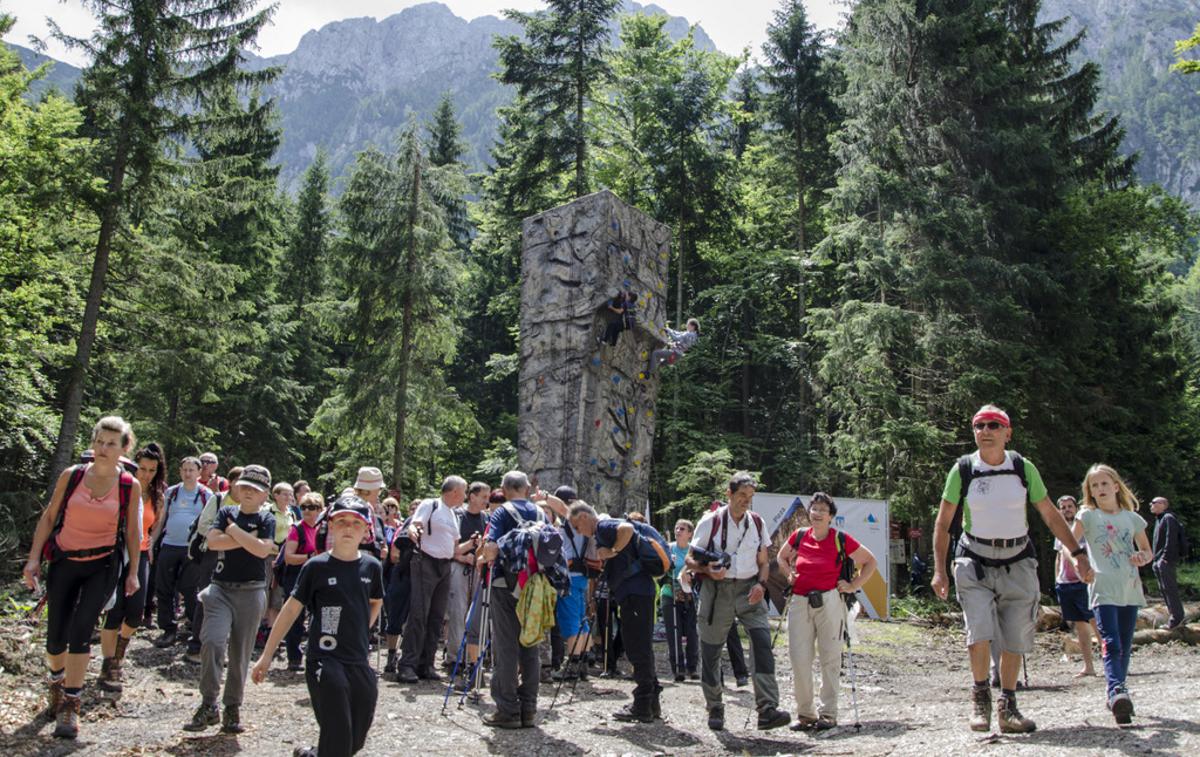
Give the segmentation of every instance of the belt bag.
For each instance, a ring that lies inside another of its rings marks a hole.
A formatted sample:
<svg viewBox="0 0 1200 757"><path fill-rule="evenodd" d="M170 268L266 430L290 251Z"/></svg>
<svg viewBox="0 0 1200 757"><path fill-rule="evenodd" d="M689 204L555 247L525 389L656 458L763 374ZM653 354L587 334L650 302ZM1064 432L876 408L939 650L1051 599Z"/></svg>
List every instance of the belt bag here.
<svg viewBox="0 0 1200 757"><path fill-rule="evenodd" d="M1031 541L1027 541L1024 549L1012 557L1004 558L990 558L981 556L973 552L966 546L960 543L960 556L970 559L973 563L977 580L984 580L984 568L997 568L1004 567L1007 571L1009 566L1020 561L1037 556Z"/></svg>

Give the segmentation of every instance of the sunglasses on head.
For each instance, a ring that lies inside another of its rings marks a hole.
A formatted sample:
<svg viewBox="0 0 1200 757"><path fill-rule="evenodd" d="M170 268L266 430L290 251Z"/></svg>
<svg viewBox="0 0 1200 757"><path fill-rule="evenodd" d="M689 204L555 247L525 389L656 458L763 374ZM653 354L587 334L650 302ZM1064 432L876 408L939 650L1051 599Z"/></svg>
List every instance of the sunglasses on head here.
<svg viewBox="0 0 1200 757"><path fill-rule="evenodd" d="M998 430L1003 427L1003 424L997 421L981 421L973 424L973 428L976 430Z"/></svg>

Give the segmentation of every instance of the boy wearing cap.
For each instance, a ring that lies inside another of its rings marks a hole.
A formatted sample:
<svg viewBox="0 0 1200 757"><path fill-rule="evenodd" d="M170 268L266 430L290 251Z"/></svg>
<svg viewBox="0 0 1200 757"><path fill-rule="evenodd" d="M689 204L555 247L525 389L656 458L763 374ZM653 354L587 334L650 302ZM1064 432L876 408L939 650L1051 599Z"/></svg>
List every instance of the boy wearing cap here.
<svg viewBox="0 0 1200 757"><path fill-rule="evenodd" d="M312 558L303 565L291 597L285 603L261 655L252 670L252 679L257 683L264 681L276 648L303 609L307 609L313 619L309 628L306 682L320 731L317 748L297 748L293 754L299 757L352 755L362 749L374 715L378 694L377 677L368 664L369 632L378 617L383 601L382 567L378 560L359 551L359 545L373 518L368 504L354 495L343 495L333 504L328 515L332 550Z"/></svg>
<svg viewBox="0 0 1200 757"><path fill-rule="evenodd" d="M1015 689L1023 655L1033 650L1035 622L1040 594L1034 548L1028 536L1027 508L1032 503L1051 532L1075 560L1079 575L1087 575L1087 557L1048 495L1036 466L1016 453L1005 449L1013 434L1008 414L994 405L985 405L973 416L972 425L977 451L958 460L947 476L935 526L933 591L944 600L949 592L946 563L950 526L957 510L962 507L963 532L957 544L953 566L957 598L963 609L973 681L971 730L988 731L991 727L991 694L989 684L990 647L993 642L1001 646L1000 673L1002 691L995 710L1001 733L1027 733L1036 730L1036 725L1017 710Z"/></svg>
<svg viewBox="0 0 1200 757"><path fill-rule="evenodd" d="M246 465L234 486L239 505L222 507L206 537L208 549L217 555L211 582L199 597L204 607L204 620L200 632L200 689L203 700L185 730L200 731L220 721L224 733L239 733L244 730L240 723L240 709L246 673L251 657L255 635L266 604L266 558L273 548L274 518L270 513L260 511L268 496L271 486L271 473L261 465ZM229 660L223 698L224 709L223 718L217 702L227 647Z"/></svg>

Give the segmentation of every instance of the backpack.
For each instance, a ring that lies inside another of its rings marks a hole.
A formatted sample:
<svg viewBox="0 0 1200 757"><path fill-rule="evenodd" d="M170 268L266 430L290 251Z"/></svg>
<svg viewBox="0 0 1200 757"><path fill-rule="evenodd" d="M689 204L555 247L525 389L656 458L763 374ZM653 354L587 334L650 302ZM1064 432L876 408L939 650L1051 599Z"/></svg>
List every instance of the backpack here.
<svg viewBox="0 0 1200 757"><path fill-rule="evenodd" d="M635 566L650 577L656 579L668 574L672 570L673 562L669 544L657 529L647 523L633 521L629 521L634 527L635 532L634 555L635 559L630 567Z"/></svg>
<svg viewBox="0 0 1200 757"><path fill-rule="evenodd" d="M205 489L199 489L199 495L203 504L201 511L189 526L187 537L187 557L194 561L201 561L207 552L206 538L207 532L201 533L199 529L199 522L204 518L210 504L208 496L204 494ZM214 513L218 513L224 504L225 494L216 494L213 500ZM169 514L169 503L174 500L169 497L167 514Z"/></svg>
<svg viewBox="0 0 1200 757"><path fill-rule="evenodd" d="M396 563L391 563L393 572L400 573L406 572L410 565L416 546L409 536L408 529L411 524L411 515L396 529L391 546L398 551L399 555Z"/></svg>
<svg viewBox="0 0 1200 757"><path fill-rule="evenodd" d="M121 471L118 481L119 508L116 540L114 545L76 550L61 550L57 544L57 537L65 522L65 516L70 498L81 483L90 464L76 464L71 469L55 524L42 549L42 559L51 563L57 562L64 558L88 558L112 552L117 553L124 549L126 516L132 492L134 477L125 470Z"/></svg>
<svg viewBox="0 0 1200 757"><path fill-rule="evenodd" d="M1026 498L1028 503L1028 486L1023 457L1015 451L1009 451L1013 465L1013 469L994 470L975 472L973 468L972 454L962 455L957 463L960 477L960 493L949 529L951 540L951 557L954 547L963 533L963 513L970 484L974 478L980 478L1004 475L1014 475L1018 477L1022 486L1026 491Z"/></svg>
<svg viewBox="0 0 1200 757"><path fill-rule="evenodd" d="M728 505L724 505L715 511L714 521L709 541L708 550L712 551L718 532L722 534L721 552L726 552L728 528L723 529L722 524L728 521ZM757 529L759 541L759 548L765 547L763 522L761 516L752 510L747 510Z"/></svg>
<svg viewBox="0 0 1200 757"><path fill-rule="evenodd" d="M535 558L540 566L555 564L561 555L563 542L561 532L547 521L541 509L535 505L536 515L534 519L526 519L512 502L505 502L502 506L509 514L516 524L516 528L503 536L501 541L510 540L515 532L526 531L532 532L532 540ZM523 563L519 565L514 564L506 550L501 549L498 561L505 573L516 578L519 571L528 567Z"/></svg>

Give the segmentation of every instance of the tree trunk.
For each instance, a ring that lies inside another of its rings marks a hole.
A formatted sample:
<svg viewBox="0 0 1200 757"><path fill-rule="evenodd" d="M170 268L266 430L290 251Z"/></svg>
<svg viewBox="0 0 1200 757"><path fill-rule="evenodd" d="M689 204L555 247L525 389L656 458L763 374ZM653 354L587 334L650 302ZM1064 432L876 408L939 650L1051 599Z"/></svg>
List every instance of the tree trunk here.
<svg viewBox="0 0 1200 757"><path fill-rule="evenodd" d="M66 389L60 430L51 462L45 499L49 501L59 474L72 462L77 437L84 392L104 294L112 242L116 229L120 203L119 198L123 186L127 149L124 138L118 144L103 210L83 317Z"/></svg>
<svg viewBox="0 0 1200 757"><path fill-rule="evenodd" d="M396 400L396 429L393 452L393 486L403 501L402 486L404 479L408 376L410 367L413 331L413 288L418 256L416 231L421 193L421 176L420 155L413 155L413 179L408 220L409 248L405 253L407 257L405 266L406 274L402 299L402 329L400 362L397 379Z"/></svg>

